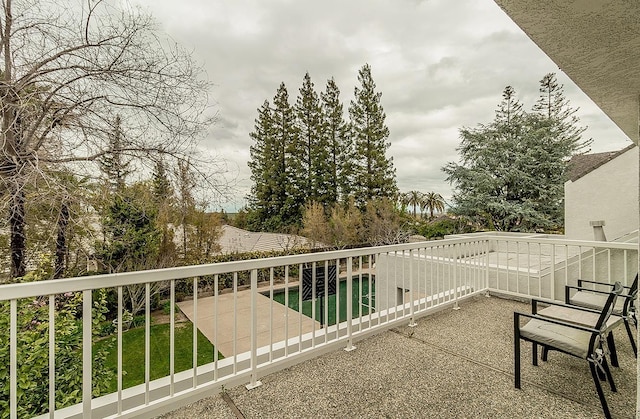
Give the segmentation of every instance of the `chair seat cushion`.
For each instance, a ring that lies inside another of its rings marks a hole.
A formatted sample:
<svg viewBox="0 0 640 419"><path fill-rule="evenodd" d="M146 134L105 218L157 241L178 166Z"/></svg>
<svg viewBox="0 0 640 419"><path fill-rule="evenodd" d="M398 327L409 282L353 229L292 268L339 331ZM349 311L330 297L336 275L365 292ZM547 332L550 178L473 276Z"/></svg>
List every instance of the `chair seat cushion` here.
<svg viewBox="0 0 640 419"><path fill-rule="evenodd" d="M520 333L523 338L530 339L540 344L555 348L584 359L589 355L588 350L592 333L566 326L540 320L534 318L520 328Z"/></svg>
<svg viewBox="0 0 640 419"><path fill-rule="evenodd" d="M579 291L570 298L570 304L597 310L602 310L608 296L607 294L602 294L585 291ZM618 298L614 307L613 313L619 316L622 315L625 299L626 298Z"/></svg>
<svg viewBox="0 0 640 419"><path fill-rule="evenodd" d="M549 305L548 307L538 310L537 314L544 317L554 318L571 323L591 327L595 327L600 315L597 313L587 312L568 306ZM622 324L622 317L614 315L611 315L607 321L605 328L605 331L610 331L617 326Z"/></svg>

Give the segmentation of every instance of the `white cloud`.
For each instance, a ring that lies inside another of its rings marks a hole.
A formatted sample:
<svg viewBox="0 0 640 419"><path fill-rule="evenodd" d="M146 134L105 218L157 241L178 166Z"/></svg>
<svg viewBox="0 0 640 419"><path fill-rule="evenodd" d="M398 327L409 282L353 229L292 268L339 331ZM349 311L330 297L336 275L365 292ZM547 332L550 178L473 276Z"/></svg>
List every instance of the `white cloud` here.
<svg viewBox="0 0 640 419"><path fill-rule="evenodd" d="M237 205L242 205L250 186L247 163L251 132L259 105L266 99L272 99L280 82L285 81L293 104L305 72L309 72L318 91L324 90L326 80L333 76L341 90L346 111L357 81L357 71L366 62L371 63L373 76L380 91L391 133L391 148L400 188L441 192L446 198L452 194L440 167L457 158L458 128L490 122L504 86L512 85L528 109L537 98L538 82L547 72L559 72L557 66L490 0L400 0L392 2L383 0L329 0L321 2L308 0L181 0L128 0L148 9L172 37L185 44L204 65L215 87L210 95L215 98L219 121L203 144L227 159L238 170ZM581 108L578 115L589 128L584 136L594 138L593 151L623 148L628 142L625 136L563 73L557 75L573 105Z"/></svg>

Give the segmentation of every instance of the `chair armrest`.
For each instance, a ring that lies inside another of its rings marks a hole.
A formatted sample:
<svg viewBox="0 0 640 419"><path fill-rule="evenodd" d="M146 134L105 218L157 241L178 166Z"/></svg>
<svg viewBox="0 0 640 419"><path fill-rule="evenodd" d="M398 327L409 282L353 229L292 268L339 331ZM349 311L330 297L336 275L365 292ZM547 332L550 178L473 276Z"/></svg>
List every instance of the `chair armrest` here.
<svg viewBox="0 0 640 419"><path fill-rule="evenodd" d="M579 330L580 330L592 333L600 333L601 331L597 329L573 323L566 322L558 319L540 316L538 315L525 313L514 311L514 323L519 321L520 317L525 317L542 321L549 323L556 324Z"/></svg>
<svg viewBox="0 0 640 419"><path fill-rule="evenodd" d="M579 279L577 280L578 284L578 287L582 287L582 283L589 283L598 285L614 287L614 284L602 282L587 280ZM629 289L632 287L628 286L624 286L623 284L623 288ZM592 291L594 290L589 289Z"/></svg>
<svg viewBox="0 0 640 419"><path fill-rule="evenodd" d="M601 311L588 308L563 303L555 301L544 300L532 298L531 300L532 306L532 315L537 315L537 307L538 303L549 305L554 305L562 307L573 310L593 313L600 314ZM605 293L608 294L610 293Z"/></svg>
<svg viewBox="0 0 640 419"><path fill-rule="evenodd" d="M607 291L595 290L593 289L576 286L565 285L565 289L568 290L573 289L579 291L586 291L594 293L603 294L607 295L611 293ZM624 294L622 293L617 296L620 298L631 298L632 296L628 294ZM624 287L623 285L623 288L630 288L628 287Z"/></svg>

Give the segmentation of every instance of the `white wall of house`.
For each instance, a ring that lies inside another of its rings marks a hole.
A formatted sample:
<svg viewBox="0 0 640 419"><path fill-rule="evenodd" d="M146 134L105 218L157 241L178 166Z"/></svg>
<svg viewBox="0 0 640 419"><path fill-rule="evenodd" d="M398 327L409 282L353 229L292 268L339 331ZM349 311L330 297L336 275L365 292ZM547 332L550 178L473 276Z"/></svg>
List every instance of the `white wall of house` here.
<svg viewBox="0 0 640 419"><path fill-rule="evenodd" d="M590 223L592 221L605 221L604 232L609 242L638 229L639 219L638 193L639 187L639 170L638 166L639 156L638 147L634 147L583 176L575 181L566 181L565 186L565 235L567 239L584 240L594 240L594 230Z"/></svg>

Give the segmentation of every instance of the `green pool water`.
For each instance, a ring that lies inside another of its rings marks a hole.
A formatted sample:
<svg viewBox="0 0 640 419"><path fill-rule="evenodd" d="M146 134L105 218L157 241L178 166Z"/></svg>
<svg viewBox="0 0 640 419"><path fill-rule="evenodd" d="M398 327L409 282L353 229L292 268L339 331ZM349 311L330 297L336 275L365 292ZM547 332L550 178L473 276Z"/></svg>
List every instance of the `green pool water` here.
<svg viewBox="0 0 640 419"><path fill-rule="evenodd" d="M369 275L362 275L361 280L359 276L353 277L352 300L352 316L355 318L369 314L370 307L375 307L375 284L373 276L371 279L371 293L369 287ZM325 298L316 298L316 302L314 319L324 324L321 313L325 312L325 305L328 310L328 319L327 324L332 325L336 324L336 299L339 298L339 318L341 322L347 320L347 284L346 280L342 280L336 294ZM293 287L288 290L289 308L299 311L299 292L298 287ZM312 308L312 300L302 302L302 313L311 318ZM285 291L274 294L274 301L284 305L285 303Z"/></svg>

